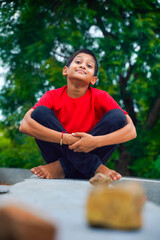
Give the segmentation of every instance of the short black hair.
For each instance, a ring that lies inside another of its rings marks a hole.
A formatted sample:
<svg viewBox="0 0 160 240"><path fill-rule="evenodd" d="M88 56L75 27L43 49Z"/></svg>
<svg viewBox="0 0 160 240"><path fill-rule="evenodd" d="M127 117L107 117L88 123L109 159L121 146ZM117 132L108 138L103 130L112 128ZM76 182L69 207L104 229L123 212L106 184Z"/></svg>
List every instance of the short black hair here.
<svg viewBox="0 0 160 240"><path fill-rule="evenodd" d="M94 76L97 76L98 72L98 63L95 55L91 50L87 49L81 49L77 51L72 54L68 59L66 63L66 66L69 67L73 60L77 55L81 53L85 53L90 55L94 58L95 62L95 67Z"/></svg>

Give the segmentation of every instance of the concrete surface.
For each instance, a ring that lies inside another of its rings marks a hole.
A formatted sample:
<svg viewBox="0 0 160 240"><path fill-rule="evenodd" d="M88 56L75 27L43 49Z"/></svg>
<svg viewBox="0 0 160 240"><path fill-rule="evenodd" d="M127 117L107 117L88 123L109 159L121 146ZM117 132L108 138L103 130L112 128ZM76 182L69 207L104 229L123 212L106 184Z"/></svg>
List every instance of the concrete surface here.
<svg viewBox="0 0 160 240"><path fill-rule="evenodd" d="M23 181L23 180L32 176L32 174L29 169L12 168L0 168L0 183L11 184L15 184L15 183Z"/></svg>
<svg viewBox="0 0 160 240"><path fill-rule="evenodd" d="M131 181L135 182L139 182L143 187L145 191L148 201L150 201L156 204L160 205L160 180L155 180L139 178L127 177L123 177L118 181L112 182L113 185L118 184L116 183L123 182L121 183L128 181L126 182L131 182Z"/></svg>
<svg viewBox="0 0 160 240"><path fill-rule="evenodd" d="M160 207L148 201L146 203L143 210L143 221L144 223L142 229L137 231L123 231L104 229L96 228L92 228L88 226L86 219L86 203L89 192L92 188L92 187L88 181L72 180L55 180L39 179L38 177L34 177L9 187L9 193L3 194L0 195L0 204L1 206L9 202L14 203L25 206L35 213L46 218L55 223L58 229L57 240L136 240L160 240Z"/></svg>

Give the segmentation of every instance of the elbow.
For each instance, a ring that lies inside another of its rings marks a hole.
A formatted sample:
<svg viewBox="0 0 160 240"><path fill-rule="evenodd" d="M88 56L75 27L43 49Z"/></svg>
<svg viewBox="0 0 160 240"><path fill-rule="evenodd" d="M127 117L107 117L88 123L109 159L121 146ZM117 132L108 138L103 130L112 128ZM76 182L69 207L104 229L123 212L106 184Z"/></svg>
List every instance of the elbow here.
<svg viewBox="0 0 160 240"><path fill-rule="evenodd" d="M19 127L19 132L22 132L21 125Z"/></svg>
<svg viewBox="0 0 160 240"><path fill-rule="evenodd" d="M22 123L19 127L19 132L24 133L24 129Z"/></svg>
<svg viewBox="0 0 160 240"><path fill-rule="evenodd" d="M22 122L19 127L19 131L22 133L27 134L27 128L24 126L26 125L22 120Z"/></svg>
<svg viewBox="0 0 160 240"><path fill-rule="evenodd" d="M135 132L133 136L133 139L137 138L137 133Z"/></svg>
<svg viewBox="0 0 160 240"><path fill-rule="evenodd" d="M137 136L137 132L135 126L132 130L132 139L135 139Z"/></svg>
<svg viewBox="0 0 160 240"><path fill-rule="evenodd" d="M131 127L128 129L128 141L135 139L137 136L137 134L135 126L133 124L129 126Z"/></svg>
<svg viewBox="0 0 160 240"><path fill-rule="evenodd" d="M19 127L19 131L22 133L29 135L30 135L31 129L32 131L32 126L31 122L30 118L31 120L31 116L30 116L33 110L29 110L24 117Z"/></svg>

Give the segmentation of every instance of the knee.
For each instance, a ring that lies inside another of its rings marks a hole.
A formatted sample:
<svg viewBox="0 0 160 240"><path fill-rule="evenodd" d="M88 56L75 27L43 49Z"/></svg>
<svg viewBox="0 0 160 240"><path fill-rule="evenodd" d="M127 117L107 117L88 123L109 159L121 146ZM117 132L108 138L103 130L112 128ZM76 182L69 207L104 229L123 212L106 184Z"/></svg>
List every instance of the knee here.
<svg viewBox="0 0 160 240"><path fill-rule="evenodd" d="M114 109L110 111L106 114L108 114L107 123L108 124L111 126L112 126L116 129L114 130L117 130L123 127L127 124L127 120L125 115L122 110L118 109Z"/></svg>
<svg viewBox="0 0 160 240"><path fill-rule="evenodd" d="M114 118L113 122L120 127L124 127L127 123L127 120L125 115L122 110L118 109L114 109L113 114L113 120Z"/></svg>
<svg viewBox="0 0 160 240"><path fill-rule="evenodd" d="M35 109L34 110L31 115L32 119L33 119L39 123L41 124L45 124L47 121L48 117L51 113L51 109L48 108L44 106L39 106Z"/></svg>

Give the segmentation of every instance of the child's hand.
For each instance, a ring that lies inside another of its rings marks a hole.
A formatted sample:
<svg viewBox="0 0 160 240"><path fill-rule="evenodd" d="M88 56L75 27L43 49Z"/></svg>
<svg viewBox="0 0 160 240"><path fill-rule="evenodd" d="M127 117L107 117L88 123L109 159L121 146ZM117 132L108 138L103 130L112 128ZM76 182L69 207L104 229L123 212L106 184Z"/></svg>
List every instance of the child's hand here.
<svg viewBox="0 0 160 240"><path fill-rule="evenodd" d="M73 136L72 134L64 133L63 138L63 144L70 145L72 145L77 142L80 138L80 137Z"/></svg>
<svg viewBox="0 0 160 240"><path fill-rule="evenodd" d="M93 136L89 134L81 132L76 132L78 133L72 133L72 136L76 137L80 137L80 139L75 143L71 145L69 145L69 149L74 151L75 152L83 152L87 153L93 150L98 147L97 146L96 137Z"/></svg>

